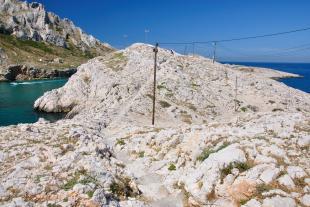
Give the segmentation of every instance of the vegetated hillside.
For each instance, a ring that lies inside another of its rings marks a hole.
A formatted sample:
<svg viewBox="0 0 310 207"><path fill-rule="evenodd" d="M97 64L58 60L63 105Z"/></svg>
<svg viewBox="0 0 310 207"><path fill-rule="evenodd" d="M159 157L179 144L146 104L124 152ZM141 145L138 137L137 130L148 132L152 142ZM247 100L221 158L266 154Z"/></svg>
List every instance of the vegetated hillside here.
<svg viewBox="0 0 310 207"><path fill-rule="evenodd" d="M115 50L105 43L102 43L92 36L85 33L68 19L62 19L58 16L45 10L42 4L36 3L29 3L16 0L0 0L0 69L5 70L7 66L13 64L26 65L31 67L49 69L60 69L76 67L82 63L96 56Z"/></svg>
<svg viewBox="0 0 310 207"><path fill-rule="evenodd" d="M90 59L98 55L89 51L84 52L72 45L66 48L61 47L53 45L48 43L42 42L38 42L31 40L22 40L10 35L0 34L0 46L2 53L3 58L2 60L4 64L9 65L15 64L24 65L29 65L40 68L49 69L69 68L76 67L80 65Z"/></svg>
<svg viewBox="0 0 310 207"><path fill-rule="evenodd" d="M11 206L17 203L21 206L57 205L62 206L92 206L151 207L171 206L175 207L192 206L246 207L253 206L263 207L272 206L309 206L310 200L309 194L310 174L309 164L310 128L310 94L289 87L270 78L295 76L292 74L271 70L224 65L199 56L184 56L159 47L158 58L156 117L155 126L151 126L154 52L151 45L135 44L125 49L95 58L80 66L64 87L47 92L35 102L35 107L40 110L50 112L66 111L70 118L53 123L42 120L34 124L24 124L0 128L0 149L6 149L0 153L0 205Z"/></svg>

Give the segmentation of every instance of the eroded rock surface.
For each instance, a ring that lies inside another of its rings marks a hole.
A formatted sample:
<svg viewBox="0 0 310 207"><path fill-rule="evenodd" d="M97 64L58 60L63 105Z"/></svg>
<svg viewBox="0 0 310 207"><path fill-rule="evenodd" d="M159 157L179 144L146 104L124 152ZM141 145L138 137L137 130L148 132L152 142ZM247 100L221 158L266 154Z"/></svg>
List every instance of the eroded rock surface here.
<svg viewBox="0 0 310 207"><path fill-rule="evenodd" d="M29 3L17 0L0 0L0 33L7 34L11 34L22 39L47 42L62 47L68 47L68 38L72 44L79 47L83 50L88 50L92 48L96 48L100 49L100 45L107 47L111 47L107 44L104 44L92 36L85 33L79 28L74 25L73 22L67 19L63 19L51 12L47 12L42 4L34 2L33 3Z"/></svg>
<svg viewBox="0 0 310 207"><path fill-rule="evenodd" d="M310 134L310 99L309 94L291 88L270 78L285 76L289 74L269 70L265 73L241 70L217 63L213 64L210 60L197 56L184 56L160 49L158 55L158 77L156 112L156 126L151 126L153 51L150 45L136 44L128 48L102 57L98 57L81 66L64 87L46 93L34 103L37 109L49 112L67 111L70 118L51 123L41 120L34 124L24 124L0 128L0 205L8 205L19 202L20 205L41 206L49 204L64 206L225 206L289 206L308 205L310 189L310 159L308 138ZM237 76L237 97L235 94Z"/></svg>

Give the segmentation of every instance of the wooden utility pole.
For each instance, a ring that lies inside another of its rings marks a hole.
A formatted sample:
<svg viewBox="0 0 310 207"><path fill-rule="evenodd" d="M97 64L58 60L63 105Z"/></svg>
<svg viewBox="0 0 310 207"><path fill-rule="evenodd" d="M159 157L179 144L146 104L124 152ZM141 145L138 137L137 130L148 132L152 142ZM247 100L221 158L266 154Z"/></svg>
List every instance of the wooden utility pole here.
<svg viewBox="0 0 310 207"><path fill-rule="evenodd" d="M238 78L236 75L235 84L235 113L237 110L237 94L238 84L237 86L238 82Z"/></svg>
<svg viewBox="0 0 310 207"><path fill-rule="evenodd" d="M187 45L185 45L184 51L184 55L187 55Z"/></svg>
<svg viewBox="0 0 310 207"><path fill-rule="evenodd" d="M157 63L157 59L158 47L158 43L156 43L154 50L153 48L154 56L154 74L153 89L153 106L152 121L152 125L156 124L155 123L155 109L156 93L156 79Z"/></svg>
<svg viewBox="0 0 310 207"><path fill-rule="evenodd" d="M214 63L216 58L216 48L217 42L213 42L214 48L213 54L213 58L212 62Z"/></svg>

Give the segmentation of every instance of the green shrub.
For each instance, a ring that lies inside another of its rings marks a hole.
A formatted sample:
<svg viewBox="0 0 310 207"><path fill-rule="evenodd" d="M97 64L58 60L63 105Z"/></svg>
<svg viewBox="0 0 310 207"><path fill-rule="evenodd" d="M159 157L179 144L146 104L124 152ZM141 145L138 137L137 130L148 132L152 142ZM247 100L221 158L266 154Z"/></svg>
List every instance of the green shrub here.
<svg viewBox="0 0 310 207"><path fill-rule="evenodd" d="M227 147L229 144L228 142L224 142L217 150L208 149L204 149L202 153L197 157L197 160L202 162L203 161L209 157L212 153L215 153Z"/></svg>
<svg viewBox="0 0 310 207"><path fill-rule="evenodd" d="M168 168L169 171L175 171L176 170L176 166L172 163L171 163Z"/></svg>
<svg viewBox="0 0 310 207"><path fill-rule="evenodd" d="M121 145L121 146L125 145L125 141L122 139L118 139L116 143L116 145Z"/></svg>
<svg viewBox="0 0 310 207"><path fill-rule="evenodd" d="M235 163L231 163L227 166L221 170L221 172L222 178L226 177L229 174L231 174L232 169L237 168L239 171L241 173L249 169L250 169L251 166L247 163L239 162L233 162Z"/></svg>
<svg viewBox="0 0 310 207"><path fill-rule="evenodd" d="M243 112L246 112L247 110L247 108L246 107L242 107L239 109Z"/></svg>
<svg viewBox="0 0 310 207"><path fill-rule="evenodd" d="M142 151L140 152L139 153L139 157L142 158L144 157L144 153L146 152Z"/></svg>
<svg viewBox="0 0 310 207"><path fill-rule="evenodd" d="M210 154L214 153L215 151L208 149L204 149L202 153L197 157L197 160L202 162L203 161L208 158Z"/></svg>
<svg viewBox="0 0 310 207"><path fill-rule="evenodd" d="M171 106L172 105L165 101L160 100L162 101L159 101L159 103L163 108L167 108Z"/></svg>
<svg viewBox="0 0 310 207"><path fill-rule="evenodd" d="M74 177L67 181L67 183L66 183L62 186L62 190L63 188L66 192L67 191L73 188L78 182L79 177L75 176Z"/></svg>
<svg viewBox="0 0 310 207"><path fill-rule="evenodd" d="M88 191L87 194L89 198L92 198L93 197L94 191Z"/></svg>

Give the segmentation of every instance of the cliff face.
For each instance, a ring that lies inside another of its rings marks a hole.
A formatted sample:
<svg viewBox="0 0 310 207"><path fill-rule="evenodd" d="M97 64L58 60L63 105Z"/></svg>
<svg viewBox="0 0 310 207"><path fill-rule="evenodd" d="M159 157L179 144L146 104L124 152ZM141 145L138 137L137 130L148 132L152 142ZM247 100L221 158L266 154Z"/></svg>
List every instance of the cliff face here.
<svg viewBox="0 0 310 207"><path fill-rule="evenodd" d="M110 47L106 44L104 44L92 36L85 33L79 28L74 25L73 22L68 19L62 19L58 16L45 10L42 4L36 3L28 3L15 0L0 0L0 31L6 34L10 34L24 40L43 41L61 47L69 47L70 43L84 51L86 51L94 48L99 50L106 47Z"/></svg>
<svg viewBox="0 0 310 207"><path fill-rule="evenodd" d="M67 19L62 19L53 13L46 11L41 3L28 3L16 0L0 0L0 80L6 80L7 70L9 66L23 65L26 67L33 67L37 69L47 69L47 70L75 68L81 64L94 57L108 53L114 50L107 44L101 42L92 36L85 33L79 28L74 25L73 22ZM30 76L25 79L33 78Z"/></svg>
<svg viewBox="0 0 310 207"><path fill-rule="evenodd" d="M291 88L270 78L292 76L292 74L271 70L223 65L199 56L184 56L159 48L158 57L156 116L156 125L151 127L153 74L153 49L151 45L135 44L128 48L103 56L95 58L80 66L64 87L47 92L35 102L35 109L51 112L67 111L70 118L51 123L41 120L34 124L23 124L0 128L0 205L41 206L45 204L54 204L62 206L119 206L123 207L162 206L221 206L242 207L255 206L261 207L274 206L308 206L310 201L309 194L310 175L309 162L310 130L310 97L307 93Z"/></svg>

